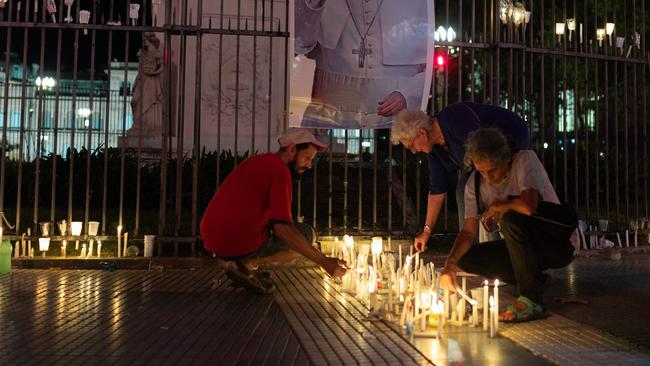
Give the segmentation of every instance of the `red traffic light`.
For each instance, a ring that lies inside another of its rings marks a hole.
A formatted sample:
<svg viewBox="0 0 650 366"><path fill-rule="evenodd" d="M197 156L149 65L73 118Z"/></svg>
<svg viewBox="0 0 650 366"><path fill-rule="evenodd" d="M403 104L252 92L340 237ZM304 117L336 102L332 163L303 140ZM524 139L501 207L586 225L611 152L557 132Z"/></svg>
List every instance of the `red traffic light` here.
<svg viewBox="0 0 650 366"><path fill-rule="evenodd" d="M435 66L438 68L443 68L445 67L447 63L447 59L445 55L436 55L434 59Z"/></svg>

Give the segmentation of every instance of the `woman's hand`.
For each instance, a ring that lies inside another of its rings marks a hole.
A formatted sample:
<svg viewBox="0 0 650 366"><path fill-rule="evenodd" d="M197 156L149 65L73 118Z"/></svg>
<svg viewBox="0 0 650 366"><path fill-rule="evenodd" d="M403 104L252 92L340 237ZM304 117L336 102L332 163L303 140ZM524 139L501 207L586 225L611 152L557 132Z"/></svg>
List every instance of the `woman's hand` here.
<svg viewBox="0 0 650 366"><path fill-rule="evenodd" d="M441 275L439 279L439 285L442 289L446 290L455 291L458 287L456 279L456 273L460 271L460 268L454 263L448 260L447 260L441 272Z"/></svg>

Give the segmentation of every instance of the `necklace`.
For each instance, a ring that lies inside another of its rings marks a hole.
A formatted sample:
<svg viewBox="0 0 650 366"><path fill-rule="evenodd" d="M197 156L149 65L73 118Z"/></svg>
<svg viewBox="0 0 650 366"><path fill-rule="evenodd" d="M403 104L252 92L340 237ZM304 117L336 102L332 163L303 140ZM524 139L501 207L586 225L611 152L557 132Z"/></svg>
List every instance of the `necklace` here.
<svg viewBox="0 0 650 366"><path fill-rule="evenodd" d="M379 5L368 26L366 30L363 35L359 27L351 9L348 0L346 0L346 4L348 8L349 12L356 30L360 37L360 41L358 47L352 50L352 54L358 55L358 68L364 68L365 59L367 55L372 54L372 49L366 46L366 39L371 28L380 10L383 3L383 0L380 1Z"/></svg>

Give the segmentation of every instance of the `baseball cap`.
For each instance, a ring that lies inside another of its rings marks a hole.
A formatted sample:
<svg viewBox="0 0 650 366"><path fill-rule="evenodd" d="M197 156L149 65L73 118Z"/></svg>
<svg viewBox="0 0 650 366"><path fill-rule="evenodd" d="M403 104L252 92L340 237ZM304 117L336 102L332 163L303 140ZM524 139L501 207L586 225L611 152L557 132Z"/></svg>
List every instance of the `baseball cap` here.
<svg viewBox="0 0 650 366"><path fill-rule="evenodd" d="M319 141L308 129L298 128L289 128L277 139L281 147L286 147L292 144L296 144L309 143L313 144L317 147L319 152L323 152L327 149L327 145Z"/></svg>

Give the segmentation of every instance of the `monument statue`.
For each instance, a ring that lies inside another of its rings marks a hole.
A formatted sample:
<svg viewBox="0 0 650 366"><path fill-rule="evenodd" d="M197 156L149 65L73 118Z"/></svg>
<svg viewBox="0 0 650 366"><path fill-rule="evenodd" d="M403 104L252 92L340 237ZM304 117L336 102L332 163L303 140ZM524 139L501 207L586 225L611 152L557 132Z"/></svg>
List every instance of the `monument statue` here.
<svg viewBox="0 0 650 366"><path fill-rule="evenodd" d="M143 49L139 50L137 55L139 60L139 70L133 86L131 104L133 119L133 125L129 131L128 135L138 135L142 130L142 135L149 136L160 136L162 132L163 74L163 55L159 49L160 45L160 41L154 33L145 33Z"/></svg>

